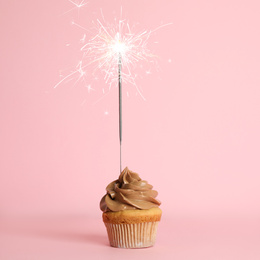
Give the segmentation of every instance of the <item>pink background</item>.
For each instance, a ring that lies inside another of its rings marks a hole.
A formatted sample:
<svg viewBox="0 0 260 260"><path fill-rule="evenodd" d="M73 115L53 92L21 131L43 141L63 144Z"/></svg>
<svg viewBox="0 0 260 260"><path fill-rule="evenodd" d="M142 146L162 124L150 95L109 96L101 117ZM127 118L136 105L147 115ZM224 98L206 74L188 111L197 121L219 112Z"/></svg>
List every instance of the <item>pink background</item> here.
<svg viewBox="0 0 260 260"><path fill-rule="evenodd" d="M79 12L75 9L63 15L74 6L66 0L44 1L0 1L0 22L1 30L0 53L0 226L0 259L101 259L104 253L114 259L125 254L127 260L137 255L143 258L158 259L160 255L173 259L260 259L260 225L260 162L260 73L259 0L220 1L122 0L91 0ZM59 79L59 71L75 66L80 59L77 44L85 32L70 23L74 20L87 27L96 19L101 17L100 7L109 23L115 16L119 17L121 4L125 17L139 28L153 29L164 23L173 23L157 31L150 39L150 47L158 56L158 68L151 67L151 74L144 73L137 83L142 88L146 101L136 95L133 86L125 86L130 92L129 98L123 91L123 165L137 172L159 191L158 199L162 200L163 220L160 224L156 248L144 250L116 250L108 246L104 227L100 217L99 202L105 191L106 185L119 176L119 157L117 88L99 102L95 102L102 96L100 90L106 85L102 79L93 84L94 91L90 92L82 85L73 86L72 81L53 89Z"/></svg>

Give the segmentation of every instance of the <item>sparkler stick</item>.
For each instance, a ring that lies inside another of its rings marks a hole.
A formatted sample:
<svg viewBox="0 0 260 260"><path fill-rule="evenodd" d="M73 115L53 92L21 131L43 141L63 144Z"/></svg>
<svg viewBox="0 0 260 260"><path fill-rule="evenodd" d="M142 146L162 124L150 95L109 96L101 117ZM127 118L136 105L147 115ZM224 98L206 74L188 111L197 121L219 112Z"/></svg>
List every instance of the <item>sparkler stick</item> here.
<svg viewBox="0 0 260 260"><path fill-rule="evenodd" d="M122 78L121 74L122 64L121 53L119 53L118 68L118 76L119 98L119 132L120 150L120 174L122 171L122 151L121 153L122 145Z"/></svg>

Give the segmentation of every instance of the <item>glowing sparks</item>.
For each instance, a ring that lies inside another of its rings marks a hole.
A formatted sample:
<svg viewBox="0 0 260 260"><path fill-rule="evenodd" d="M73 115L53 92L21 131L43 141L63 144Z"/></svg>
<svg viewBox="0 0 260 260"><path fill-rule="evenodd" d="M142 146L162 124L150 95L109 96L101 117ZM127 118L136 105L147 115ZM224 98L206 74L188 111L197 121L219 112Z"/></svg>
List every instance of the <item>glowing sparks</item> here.
<svg viewBox="0 0 260 260"><path fill-rule="evenodd" d="M85 2L85 0L83 0L80 2L78 2L78 3L71 0L68 1L70 2L74 5L76 6L74 7L80 8L86 5L88 2Z"/></svg>
<svg viewBox="0 0 260 260"><path fill-rule="evenodd" d="M86 83L86 77L87 73L91 77L92 81L100 78L100 73L102 74L105 81L108 85L110 90L112 86L118 86L118 80L119 64L121 68L121 77L124 84L130 84L134 86L139 94L144 98L141 91L136 83L136 78L139 76L135 69L141 69L144 65L139 61L145 61L149 63L154 63L152 59L156 58L148 48L148 43L151 33L168 24L160 26L153 31L145 30L135 33L126 20L116 20L112 25L105 22L102 12L103 23L98 19L93 23L94 29L90 30L74 22L71 23L84 31L83 37L79 41L82 45L80 49L82 53L81 61L77 64L76 68L58 83L55 88L67 79L76 78L75 84L84 81L89 93L94 88L88 83ZM77 7L81 7L87 4L84 0L78 3L68 0ZM146 70L146 74L152 74L150 69ZM103 95L105 93L104 88L102 88Z"/></svg>
<svg viewBox="0 0 260 260"><path fill-rule="evenodd" d="M79 10L83 7L89 3L84 0L80 1L75 2L77 1L67 0L72 4L73 4L74 7L67 11L62 14L64 15L76 9L78 10L78 16L79 14Z"/></svg>
<svg viewBox="0 0 260 260"><path fill-rule="evenodd" d="M143 96L135 81L136 75L132 73L139 61L148 61L155 56L147 49L147 44L151 31L143 31L135 35L130 28L129 24L123 20L119 20L118 24L111 26L106 26L101 23L100 20L97 20L97 33L84 45L81 48L84 54L84 59L90 61L91 64L94 64L94 73L98 70L103 71L105 82L109 84L110 88L114 83L117 84L118 78L118 66L120 62L122 66L122 79L125 83L129 83L135 86L141 96Z"/></svg>
<svg viewBox="0 0 260 260"><path fill-rule="evenodd" d="M82 38L80 40L81 43L84 43L86 39L86 34L84 34Z"/></svg>
<svg viewBox="0 0 260 260"><path fill-rule="evenodd" d="M91 86L92 85L87 85L86 87L88 90L89 93L91 91L94 90Z"/></svg>
<svg viewBox="0 0 260 260"><path fill-rule="evenodd" d="M117 84L118 78L118 64L121 63L122 67L122 79L125 83L129 83L135 86L139 94L144 97L135 82L136 75L132 73L137 63L142 60L148 60L154 57L148 49L147 46L147 42L150 36L151 31L143 31L135 35L131 30L129 24L122 20L121 20L114 26L106 26L101 23L100 20L97 20L97 33L84 45L81 48L84 54L84 60L94 65L94 75L97 70L101 70L104 75L105 82L109 84L110 88L113 84Z"/></svg>

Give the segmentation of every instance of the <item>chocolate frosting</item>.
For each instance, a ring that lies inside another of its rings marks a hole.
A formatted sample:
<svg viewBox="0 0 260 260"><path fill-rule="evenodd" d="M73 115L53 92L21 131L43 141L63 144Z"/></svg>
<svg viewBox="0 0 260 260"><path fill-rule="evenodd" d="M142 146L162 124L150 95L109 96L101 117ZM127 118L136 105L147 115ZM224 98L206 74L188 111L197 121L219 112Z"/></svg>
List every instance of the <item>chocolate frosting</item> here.
<svg viewBox="0 0 260 260"><path fill-rule="evenodd" d="M155 207L157 207L162 203L154 198L158 196L158 191L152 190L153 186L147 183L148 182L141 179L138 174L131 171L126 167L122 172L117 180L113 181L106 188L108 194L104 195L100 202L100 208L103 212L112 211L117 211L135 209L149 209Z"/></svg>

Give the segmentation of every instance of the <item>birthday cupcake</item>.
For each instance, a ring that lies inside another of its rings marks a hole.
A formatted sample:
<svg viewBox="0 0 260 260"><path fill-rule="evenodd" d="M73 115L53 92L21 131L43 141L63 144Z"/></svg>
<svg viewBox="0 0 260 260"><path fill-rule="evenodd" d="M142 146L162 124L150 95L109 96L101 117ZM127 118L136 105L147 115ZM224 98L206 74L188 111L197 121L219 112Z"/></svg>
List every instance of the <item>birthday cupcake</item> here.
<svg viewBox="0 0 260 260"><path fill-rule="evenodd" d="M141 179L138 174L131 171L126 167L122 172L117 180L113 181L106 187L107 193L100 201L100 208L103 212L103 220L107 230L110 245L114 247L125 248L140 248L153 246L155 242L158 224L161 218L162 212L158 205L162 204L156 199L158 192L151 189L154 187L147 182Z"/></svg>

